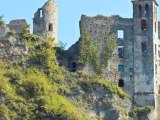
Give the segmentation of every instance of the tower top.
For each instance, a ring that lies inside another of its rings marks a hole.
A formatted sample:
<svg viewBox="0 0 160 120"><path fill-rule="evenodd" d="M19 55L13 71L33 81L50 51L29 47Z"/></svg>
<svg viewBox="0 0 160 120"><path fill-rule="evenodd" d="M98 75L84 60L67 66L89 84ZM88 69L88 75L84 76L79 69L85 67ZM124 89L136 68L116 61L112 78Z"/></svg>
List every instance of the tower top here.
<svg viewBox="0 0 160 120"><path fill-rule="evenodd" d="M145 2L146 1L151 2L151 1L155 2L155 3L158 7L158 3L157 0L130 0L133 2Z"/></svg>

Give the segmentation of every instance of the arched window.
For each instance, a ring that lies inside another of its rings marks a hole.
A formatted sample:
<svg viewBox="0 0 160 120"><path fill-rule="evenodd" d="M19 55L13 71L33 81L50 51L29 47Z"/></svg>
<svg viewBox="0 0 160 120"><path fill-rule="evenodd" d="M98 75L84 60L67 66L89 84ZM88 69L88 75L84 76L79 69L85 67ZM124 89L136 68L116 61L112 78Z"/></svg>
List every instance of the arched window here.
<svg viewBox="0 0 160 120"><path fill-rule="evenodd" d="M122 79L120 79L118 85L120 87L124 87L124 80Z"/></svg>
<svg viewBox="0 0 160 120"><path fill-rule="evenodd" d="M147 21L143 19L142 21L141 19L141 29L143 30L147 30Z"/></svg>
<svg viewBox="0 0 160 120"><path fill-rule="evenodd" d="M138 5L138 10L140 17L142 14L142 6L140 5Z"/></svg>
<svg viewBox="0 0 160 120"><path fill-rule="evenodd" d="M148 51L147 50L147 46L146 42L142 42L141 45L142 52Z"/></svg>
<svg viewBox="0 0 160 120"><path fill-rule="evenodd" d="M147 3L145 6L145 15L148 16L149 14L149 5Z"/></svg>

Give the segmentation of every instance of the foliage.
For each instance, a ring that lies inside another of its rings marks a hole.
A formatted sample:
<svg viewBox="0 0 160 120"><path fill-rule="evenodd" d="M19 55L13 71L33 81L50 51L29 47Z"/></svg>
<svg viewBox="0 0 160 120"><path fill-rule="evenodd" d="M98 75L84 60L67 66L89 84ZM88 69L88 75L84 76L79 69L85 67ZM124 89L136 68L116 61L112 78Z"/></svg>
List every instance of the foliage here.
<svg viewBox="0 0 160 120"><path fill-rule="evenodd" d="M72 88L77 87L81 88L80 83L83 82L92 86L95 84L104 87L112 96L117 95L123 98L128 97L126 93L121 89L112 83L106 80L102 80L102 78L98 76L94 76L86 73L70 73L63 68L58 66L55 53L56 49L52 47L52 42L53 42L51 38L47 38L46 40L41 40L39 36L34 35L26 33L23 36L24 42L28 45L29 51L27 60L20 61L14 62L8 62L10 61L4 62L0 61L0 70L1 68L0 75L0 118L7 120L13 119L14 120L21 120L36 119L40 120L51 119L77 120L87 120L86 114L78 108L74 101L70 100L65 96L71 92ZM97 65L100 63L95 60L99 57L97 52L98 44L95 48L95 43L91 43L89 48L89 52L91 58L97 58L90 63ZM87 49L85 52L88 52L88 47ZM86 56L88 60L91 59ZM85 61L86 58L82 59ZM22 65L25 64L25 66Z"/></svg>
<svg viewBox="0 0 160 120"><path fill-rule="evenodd" d="M104 87L108 90L109 94L111 94L113 96L114 95L118 95L123 98L130 98L130 96L119 87L112 82L108 80L101 80L103 79L96 77L98 78L94 77L95 78L90 77L86 82L91 83L89 84L94 84L103 86Z"/></svg>
<svg viewBox="0 0 160 120"><path fill-rule="evenodd" d="M109 35L109 36L104 42L104 46L101 48L103 49L102 53L98 52L100 51L100 45L96 40L92 40L88 33L85 31L83 31L82 34L82 36L80 44L80 55L79 62L83 63L84 64L88 64L92 66L94 70L97 74L101 74L104 69L105 69L108 64L108 60L112 57L112 54L115 49L116 45L116 42L115 35ZM102 54L103 52L103 56Z"/></svg>
<svg viewBox="0 0 160 120"><path fill-rule="evenodd" d="M77 120L87 120L87 118L80 114L74 105L72 104L71 103L69 100L61 96L54 94L53 95L49 97L50 96L45 96L41 97L41 99L45 104L44 103L44 108L48 111L50 115L57 116L59 117L56 119L62 119Z"/></svg>
<svg viewBox="0 0 160 120"><path fill-rule="evenodd" d="M98 67L99 69L99 55L98 50L99 46L97 42L93 40L92 41L89 35L86 31L83 31L82 38L80 44L80 55L79 62L84 63L82 64L87 64L92 65L95 71L96 72L98 73L99 72Z"/></svg>
<svg viewBox="0 0 160 120"><path fill-rule="evenodd" d="M147 114L147 113L151 112L151 111L153 108L153 106L145 106L141 107L137 107L130 111L129 116L132 118L136 119L139 115L143 114Z"/></svg>
<svg viewBox="0 0 160 120"><path fill-rule="evenodd" d="M63 43L63 42L59 40L58 42L58 46L56 47L60 48L61 51L64 51L66 48L67 43Z"/></svg>
<svg viewBox="0 0 160 120"><path fill-rule="evenodd" d="M114 34L110 34L112 35L108 35L110 36L106 38L108 39L104 39L106 40L103 42L108 44L104 44L104 51L102 51L103 53L103 57L101 59L101 66L99 67L104 68L105 68L105 65L106 67L110 58L111 58L114 51L116 47L116 39Z"/></svg>

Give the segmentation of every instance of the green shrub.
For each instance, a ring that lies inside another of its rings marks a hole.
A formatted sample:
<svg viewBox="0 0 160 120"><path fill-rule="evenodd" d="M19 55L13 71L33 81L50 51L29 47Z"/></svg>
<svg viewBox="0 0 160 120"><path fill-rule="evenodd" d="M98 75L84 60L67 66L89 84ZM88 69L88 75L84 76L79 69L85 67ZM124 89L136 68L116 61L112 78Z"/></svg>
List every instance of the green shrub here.
<svg viewBox="0 0 160 120"><path fill-rule="evenodd" d="M129 114L130 117L135 119L136 118L141 114L146 114L150 112L151 112L151 111L153 108L153 106L145 106L141 107L137 107L130 111Z"/></svg>

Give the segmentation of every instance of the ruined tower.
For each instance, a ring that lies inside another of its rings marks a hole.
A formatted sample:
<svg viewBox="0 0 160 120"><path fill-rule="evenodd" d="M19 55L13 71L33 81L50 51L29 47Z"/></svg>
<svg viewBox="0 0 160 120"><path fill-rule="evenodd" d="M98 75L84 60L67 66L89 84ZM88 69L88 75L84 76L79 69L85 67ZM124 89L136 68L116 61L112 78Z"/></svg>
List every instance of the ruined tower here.
<svg viewBox="0 0 160 120"><path fill-rule="evenodd" d="M134 57L133 61L134 67L134 101L136 105L149 105L156 106L156 100L158 92L159 69L159 60L160 56L158 55L159 51L159 47L158 30L157 9L158 5L156 0L134 0L132 1L133 5L133 29L134 33L133 44L133 51Z"/></svg>
<svg viewBox="0 0 160 120"><path fill-rule="evenodd" d="M58 24L57 10L57 6L54 0L48 0L43 6L43 7L38 9L36 13L34 14L33 23L33 34L36 34L40 36L45 36L53 38L55 43L57 43L57 38L58 40L57 36L58 32L57 28Z"/></svg>

